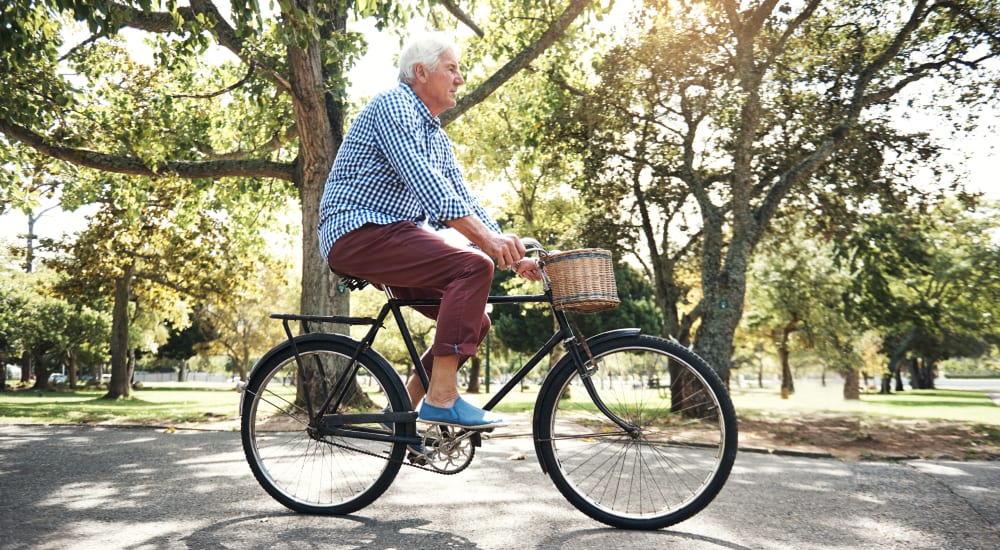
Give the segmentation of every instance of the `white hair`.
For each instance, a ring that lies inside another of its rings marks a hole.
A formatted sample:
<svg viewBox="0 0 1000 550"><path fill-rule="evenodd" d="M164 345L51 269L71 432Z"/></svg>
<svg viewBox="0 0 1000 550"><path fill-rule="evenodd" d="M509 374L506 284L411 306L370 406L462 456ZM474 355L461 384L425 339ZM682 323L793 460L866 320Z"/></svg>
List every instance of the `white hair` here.
<svg viewBox="0 0 1000 550"><path fill-rule="evenodd" d="M398 78L399 82L411 83L415 77L415 66L420 63L429 71L434 71L440 61L440 57L445 51L450 51L458 57L458 48L452 39L445 33L436 32L419 35L410 40L401 51L398 62L399 72Z"/></svg>

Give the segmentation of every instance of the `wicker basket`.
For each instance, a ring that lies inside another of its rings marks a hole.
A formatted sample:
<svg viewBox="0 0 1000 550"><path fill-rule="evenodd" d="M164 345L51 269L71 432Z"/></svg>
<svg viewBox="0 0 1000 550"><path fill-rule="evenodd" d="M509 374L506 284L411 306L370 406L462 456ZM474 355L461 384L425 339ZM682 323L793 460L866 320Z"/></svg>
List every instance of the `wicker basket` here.
<svg viewBox="0 0 1000 550"><path fill-rule="evenodd" d="M543 256L542 261L545 272L549 278L555 309L563 311L593 313L615 308L620 303L615 282L611 252L603 249L579 249Z"/></svg>

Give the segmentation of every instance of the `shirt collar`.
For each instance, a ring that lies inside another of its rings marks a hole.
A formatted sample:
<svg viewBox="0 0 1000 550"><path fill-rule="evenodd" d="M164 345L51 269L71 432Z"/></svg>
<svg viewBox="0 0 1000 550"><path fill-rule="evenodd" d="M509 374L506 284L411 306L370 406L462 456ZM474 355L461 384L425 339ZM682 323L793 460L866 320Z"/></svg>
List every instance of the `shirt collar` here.
<svg viewBox="0 0 1000 550"><path fill-rule="evenodd" d="M423 119L425 124L439 129L441 126L439 117L432 116L429 110L422 100L416 94L412 89L410 85L404 82L400 82L399 87L403 89L417 106L417 111Z"/></svg>

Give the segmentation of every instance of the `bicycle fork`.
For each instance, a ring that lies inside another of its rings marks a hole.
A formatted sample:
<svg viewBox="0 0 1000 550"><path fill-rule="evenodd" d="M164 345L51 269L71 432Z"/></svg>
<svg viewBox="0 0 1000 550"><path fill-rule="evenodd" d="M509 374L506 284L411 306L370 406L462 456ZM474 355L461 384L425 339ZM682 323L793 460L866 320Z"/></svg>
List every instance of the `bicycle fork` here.
<svg viewBox="0 0 1000 550"><path fill-rule="evenodd" d="M636 438L641 432L641 428L623 419L612 411L605 403L598 392L591 377L600 369L597 361L592 355L586 342L582 337L578 340L574 336L565 342L567 350L571 355L580 379L590 398L599 411L617 425L631 437ZM582 356L586 353L586 359Z"/></svg>

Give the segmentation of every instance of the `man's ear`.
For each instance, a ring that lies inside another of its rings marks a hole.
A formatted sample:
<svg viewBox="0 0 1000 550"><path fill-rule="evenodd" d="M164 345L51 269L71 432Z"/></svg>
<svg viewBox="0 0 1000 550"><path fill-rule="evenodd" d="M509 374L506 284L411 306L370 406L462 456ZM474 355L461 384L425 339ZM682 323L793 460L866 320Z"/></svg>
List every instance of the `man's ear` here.
<svg viewBox="0 0 1000 550"><path fill-rule="evenodd" d="M414 77L418 80L422 80L426 79L427 73L426 67L422 64L414 64Z"/></svg>

